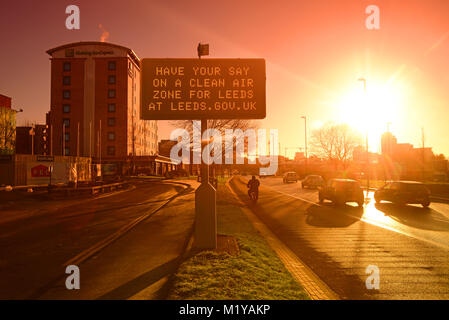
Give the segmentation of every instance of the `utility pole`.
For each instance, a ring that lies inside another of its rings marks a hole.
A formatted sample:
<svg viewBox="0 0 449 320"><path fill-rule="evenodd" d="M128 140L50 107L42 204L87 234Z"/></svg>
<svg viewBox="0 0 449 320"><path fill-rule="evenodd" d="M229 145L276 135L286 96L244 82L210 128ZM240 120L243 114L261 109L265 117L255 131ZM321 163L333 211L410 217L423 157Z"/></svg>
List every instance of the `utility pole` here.
<svg viewBox="0 0 449 320"><path fill-rule="evenodd" d="M424 127L421 127L422 149L422 179L424 183L425 181L425 138Z"/></svg>
<svg viewBox="0 0 449 320"><path fill-rule="evenodd" d="M198 249L215 249L217 246L217 234L216 211L216 191L209 181L209 165L205 161L203 155L207 141L202 140L206 131L208 126L207 119L201 119L201 184L195 192L195 216L194 247ZM197 49L199 60L201 56L209 54L209 45L199 43Z"/></svg>
<svg viewBox="0 0 449 320"><path fill-rule="evenodd" d="M99 153L100 171L100 179L102 182L102 142L101 144L102 140L102 122L100 118L99 125Z"/></svg>
<svg viewBox="0 0 449 320"><path fill-rule="evenodd" d="M366 173L367 185L366 198L368 198L370 185L370 178L369 153L368 134L368 128L366 131ZM364 86L364 99L365 109L367 109L367 87L366 82L367 82L365 78L359 78L358 81L362 81Z"/></svg>
<svg viewBox="0 0 449 320"><path fill-rule="evenodd" d="M80 136L80 124L78 121L77 130L77 157L79 157L79 148L80 138L79 140Z"/></svg>
<svg viewBox="0 0 449 320"><path fill-rule="evenodd" d="M305 135L305 175L307 175L308 159L307 141L307 117L305 116L301 116L302 119L304 119L305 127L304 125Z"/></svg>
<svg viewBox="0 0 449 320"><path fill-rule="evenodd" d="M90 120L89 127L89 157L92 158L92 123Z"/></svg>
<svg viewBox="0 0 449 320"><path fill-rule="evenodd" d="M51 150L50 155L53 156L53 126L51 123L50 128L50 146Z"/></svg>
<svg viewBox="0 0 449 320"><path fill-rule="evenodd" d="M35 129L34 125L33 125L30 130L29 133L31 135L32 141L31 152L32 150L31 154L34 155L34 143ZM5 129L6 131L6 128Z"/></svg>

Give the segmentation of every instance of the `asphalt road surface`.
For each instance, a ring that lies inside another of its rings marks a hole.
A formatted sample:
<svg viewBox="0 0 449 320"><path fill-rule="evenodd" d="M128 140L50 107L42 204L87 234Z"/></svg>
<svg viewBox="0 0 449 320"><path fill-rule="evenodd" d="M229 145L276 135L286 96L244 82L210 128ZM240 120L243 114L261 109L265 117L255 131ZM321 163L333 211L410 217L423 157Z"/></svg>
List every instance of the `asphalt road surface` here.
<svg viewBox="0 0 449 320"><path fill-rule="evenodd" d="M245 178L235 177L230 184L238 194L280 239L343 299L449 299L449 204L433 203L428 210L414 205L400 207L387 203L376 204L370 198L362 209L350 204L337 208L328 203L319 206L317 190L302 189L300 183L283 184L282 178L262 178L259 199L256 204L251 204L246 193ZM367 289L366 280L370 276L366 272L367 266L376 266L380 272L380 289Z"/></svg>
<svg viewBox="0 0 449 320"><path fill-rule="evenodd" d="M49 284L65 275L63 265L87 249L100 242L145 214L157 208L168 199L179 193L183 188L179 186L154 182L150 183L142 183L136 182L134 186L124 191L91 199L43 200L30 199L7 204L2 207L0 218L0 299L18 299L39 298Z"/></svg>

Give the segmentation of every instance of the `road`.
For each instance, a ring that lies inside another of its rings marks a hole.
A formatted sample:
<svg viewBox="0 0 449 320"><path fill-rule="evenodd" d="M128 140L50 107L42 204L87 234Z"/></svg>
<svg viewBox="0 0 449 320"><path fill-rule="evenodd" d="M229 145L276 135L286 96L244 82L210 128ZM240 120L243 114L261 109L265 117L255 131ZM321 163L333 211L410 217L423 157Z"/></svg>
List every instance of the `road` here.
<svg viewBox="0 0 449 320"><path fill-rule="evenodd" d="M361 220L365 222L398 232L419 239L438 245L449 250L449 204L441 203L432 203L429 209L425 209L420 205L409 205L405 207L399 207L387 202L379 204L376 204L373 198L374 192L370 192L368 197L369 201L365 204ZM264 186L270 187L279 192L304 200L314 203L318 203L318 194L317 190L301 188L301 182L282 184L282 179L272 178L262 179Z"/></svg>
<svg viewBox="0 0 449 320"><path fill-rule="evenodd" d="M248 202L248 197L246 193L245 178L235 177L231 182L231 186L269 228L302 260L343 299L449 299L449 205L434 202L428 210L412 205L402 208L386 203L376 205L371 200L362 208L349 204L343 207L337 208L327 203L318 206L317 191L300 189L300 183L283 184L280 178L262 178L259 201L255 205ZM368 290L365 283L368 276L365 269L372 264L380 269L380 290Z"/></svg>
<svg viewBox="0 0 449 320"><path fill-rule="evenodd" d="M28 200L3 207L0 219L0 275L0 299L16 299L39 298L52 283L65 276L65 264L70 261L80 263L85 260L81 254L86 253L88 249L129 226L143 216L152 212L172 197L185 189L178 185L154 182L150 183L136 183L134 187L124 191L91 199L43 200ZM125 251L131 248L121 248ZM126 251L120 254L125 255Z"/></svg>

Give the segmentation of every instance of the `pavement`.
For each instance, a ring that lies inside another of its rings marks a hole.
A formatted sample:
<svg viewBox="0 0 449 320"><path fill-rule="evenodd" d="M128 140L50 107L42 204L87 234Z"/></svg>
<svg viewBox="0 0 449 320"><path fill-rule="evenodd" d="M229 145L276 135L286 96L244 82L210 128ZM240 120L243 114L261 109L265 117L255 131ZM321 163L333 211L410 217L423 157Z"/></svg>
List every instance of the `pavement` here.
<svg viewBox="0 0 449 320"><path fill-rule="evenodd" d="M33 211L32 202L25 204L31 212L12 219L13 213L1 212L5 219L0 219L0 274L9 276L0 278L0 299L156 299L163 296L168 276L175 270L192 232L194 217L194 190L198 182L188 181L190 188L176 184L155 182L136 184L135 189L96 199L37 203ZM81 290L67 290L65 286L65 268L68 263L76 264L80 268ZM8 209L14 211L14 206Z"/></svg>
<svg viewBox="0 0 449 320"><path fill-rule="evenodd" d="M236 194L228 182L226 185L230 191L241 205L240 208L246 215L248 219L258 231L265 239L270 246L276 253L286 268L297 282L302 286L312 300L338 300L338 296L306 265L281 241L270 230L245 204Z"/></svg>
<svg viewBox="0 0 449 320"><path fill-rule="evenodd" d="M440 204L425 212L416 206L408 206L400 220L397 216L401 213L393 212L386 216L371 203L367 203L362 209L349 205L339 208L327 204L320 206L315 203L316 191L300 189L298 184L283 185L281 179L269 178L261 179L261 185L259 199L256 205L249 203L246 191L245 179L236 176L231 182L231 186L240 198L263 223L299 258L342 299L449 299L449 252L446 241L448 234L446 212L446 208L440 208ZM380 271L380 286L379 290L366 288L367 266L377 266ZM373 216L380 219L381 214L386 220L382 223L373 223ZM389 221L395 225L388 225Z"/></svg>

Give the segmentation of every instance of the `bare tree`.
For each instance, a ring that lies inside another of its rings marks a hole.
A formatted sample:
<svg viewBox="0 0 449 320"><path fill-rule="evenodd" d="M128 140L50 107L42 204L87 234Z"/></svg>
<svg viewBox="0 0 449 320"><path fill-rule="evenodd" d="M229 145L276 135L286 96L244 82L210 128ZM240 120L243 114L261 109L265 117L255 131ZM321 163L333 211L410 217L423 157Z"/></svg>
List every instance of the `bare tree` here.
<svg viewBox="0 0 449 320"><path fill-rule="evenodd" d="M235 130L239 129L242 130L242 136L236 135L233 142L230 146L232 149L226 149L226 143L225 139L222 139L222 148L223 152L222 157L227 152L232 152L236 158L236 142L241 138L245 139L244 135L246 130L251 129L258 129L258 123L252 120L238 119L216 119L214 120L208 120L208 129L215 129L220 132L222 137L225 136L225 130L232 129L230 130ZM190 134L190 143L192 147L193 141L193 132L194 126L198 126L194 129L201 132L201 121L183 120L171 121L171 123L173 126L187 130ZM243 140L246 146L247 142L248 141Z"/></svg>
<svg viewBox="0 0 449 320"><path fill-rule="evenodd" d="M15 149L16 133L16 128L15 111L8 108L0 107L0 154L13 154Z"/></svg>
<svg viewBox="0 0 449 320"><path fill-rule="evenodd" d="M312 152L319 157L338 162L345 163L352 155L355 147L361 145L362 139L361 134L348 125L346 124L337 124L332 122L328 122L312 132L311 141Z"/></svg>
<svg viewBox="0 0 449 320"><path fill-rule="evenodd" d="M238 119L217 119L213 120L208 120L208 128L218 129L223 135L226 129L239 129L243 130L252 129L256 129L258 126L256 122L252 120ZM170 123L177 128L181 128L185 129L191 133L193 132L194 123L201 123L199 122L195 122L191 120L178 120L176 121L171 121ZM201 129L200 127L195 129Z"/></svg>

